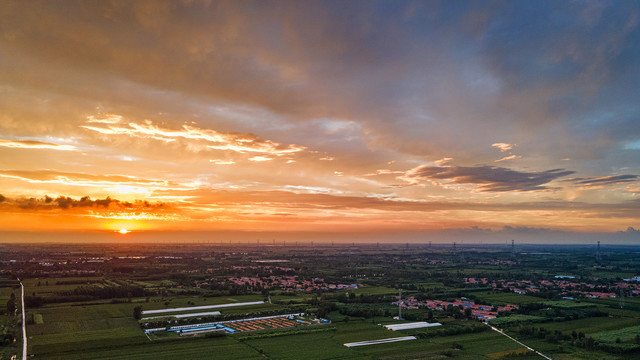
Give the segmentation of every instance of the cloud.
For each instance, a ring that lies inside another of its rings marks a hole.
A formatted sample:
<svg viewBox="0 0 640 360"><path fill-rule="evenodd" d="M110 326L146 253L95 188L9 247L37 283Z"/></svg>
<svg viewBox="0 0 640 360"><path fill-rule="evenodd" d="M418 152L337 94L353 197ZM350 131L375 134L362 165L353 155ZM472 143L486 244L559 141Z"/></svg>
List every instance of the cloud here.
<svg viewBox="0 0 640 360"><path fill-rule="evenodd" d="M178 130L161 127L148 120L141 124L132 122L124 125L117 122L100 123L96 125L81 125L82 128L106 135L126 135L141 138L150 138L168 143L180 140L187 142L187 147L194 150L207 149L229 151L240 153L257 153L276 156L290 155L305 150L305 147L293 144L286 145L260 138L255 135L246 133L224 133L185 124ZM88 122L93 121L89 118Z"/></svg>
<svg viewBox="0 0 640 360"><path fill-rule="evenodd" d="M171 208L172 205L161 202L151 202L143 200L127 201L122 201L108 197L101 199L92 200L88 195L77 199L66 196L50 197L46 195L40 198L28 197L21 197L9 199L7 197L2 203L2 209L6 211L17 208L23 210L49 210L60 209L64 210L73 209L93 208L95 209L124 210L128 211L135 210L154 210Z"/></svg>
<svg viewBox="0 0 640 360"><path fill-rule="evenodd" d="M575 171L569 171L562 169L555 169L539 172L523 172L500 167L488 166L477 166L473 167L453 166L437 167L425 165L421 165L408 171L402 176L398 178L406 181L411 184L416 185L425 180L437 182L438 183L447 182L459 184L472 184L477 185L477 190L481 192L531 191L549 190L550 188L544 185L558 178L572 174Z"/></svg>
<svg viewBox="0 0 640 360"><path fill-rule="evenodd" d="M523 158L521 157L523 156L515 155L510 155L494 161L495 162L500 162L508 160L517 159Z"/></svg>
<svg viewBox="0 0 640 360"><path fill-rule="evenodd" d="M14 148L27 149L45 149L65 151L75 151L78 149L74 146L70 145L63 145L51 143L37 141L27 140L10 140L0 139L0 147Z"/></svg>
<svg viewBox="0 0 640 360"><path fill-rule="evenodd" d="M116 124L120 122L123 118L121 115L113 114L105 114L102 118L98 118L95 116L91 115L87 117L87 123L91 123L110 124Z"/></svg>
<svg viewBox="0 0 640 360"><path fill-rule="evenodd" d="M370 173L363 175L366 177L382 175L397 174L401 174L405 173L402 171L398 171L387 169L378 169L374 173Z"/></svg>
<svg viewBox="0 0 640 360"><path fill-rule="evenodd" d="M447 157L434 161L434 165L435 164L439 166L443 166L453 160L453 158Z"/></svg>
<svg viewBox="0 0 640 360"><path fill-rule="evenodd" d="M639 175L613 175L609 176L600 177L582 178L574 178L563 180L567 182L572 182L578 185L589 187L594 186L615 185L619 184L623 184L631 182L636 182L640 177Z"/></svg>
<svg viewBox="0 0 640 360"><path fill-rule="evenodd" d="M47 189L53 189L51 191L61 191L68 192L69 186L73 187L78 190L72 190L76 194L88 191L95 196L100 195L117 194L121 196L125 194L135 194L148 196L152 196L155 191L162 190L182 191L195 188L198 184L184 184L173 181L156 179L147 179L122 175L98 175L82 173L64 172L49 170L0 170L0 178L16 179L30 183L35 184L40 191Z"/></svg>
<svg viewBox="0 0 640 360"><path fill-rule="evenodd" d="M213 160L208 160L212 163L216 165L228 165L235 164L235 162L231 160L223 160L211 159Z"/></svg>
<svg viewBox="0 0 640 360"><path fill-rule="evenodd" d="M273 158L262 156L255 156L248 159L248 160L256 162L260 162L269 161L273 160Z"/></svg>
<svg viewBox="0 0 640 360"><path fill-rule="evenodd" d="M98 175L83 173L63 172L51 170L0 170L0 177L13 178L35 183L58 183L67 185L94 186L121 185L163 186L162 187L178 186L178 184L167 180L159 180L143 179L135 177L122 175Z"/></svg>
<svg viewBox="0 0 640 360"><path fill-rule="evenodd" d="M603 216L620 217L628 217L630 213L640 210L640 202L631 201L621 204L597 204L581 202L549 201L530 202L496 203L468 200L446 201L410 200L401 198L372 196L354 196L330 193L330 189L316 188L301 188L299 192L279 190L266 191L226 190L202 188L181 192L187 200L183 201L183 205L203 206L228 207L238 206L242 207L251 206L259 206L272 207L277 211L289 212L295 209L303 213L307 210L319 209L328 212L332 211L355 210L358 216L362 216L370 210L378 212L382 211L390 217L396 212L431 212L451 211L502 212L509 213L517 211L524 211L529 214L533 211L555 212L564 211L598 213ZM159 191L158 194L170 194L170 191Z"/></svg>
<svg viewBox="0 0 640 360"><path fill-rule="evenodd" d="M637 97L640 53L637 3L612 2L583 18L583 6L570 2L539 1L524 6L520 3L443 2L435 6L399 1L390 6L380 3L291 2L279 7L266 3L224 1L94 2L81 6L68 2L6 0L0 3L0 93L0 137L49 141L42 134L79 140L72 143L87 154L63 151L65 144L43 151L12 151L3 168L33 170L33 173L3 173L26 182L2 179L5 193L58 194L120 197L108 189L119 186L146 189L190 188L171 181L192 181L194 188L210 181L225 187L276 189L289 185L326 187L356 195L382 193L416 201L426 198L474 201L474 197L502 205L515 200L537 202L543 197L589 201L618 201L621 210L625 200L637 196L637 185L624 192L581 192L565 183L568 192L504 194L494 192L544 190L557 174L532 171L567 167L559 159L572 159L571 168L581 176L603 177L618 168L637 175L640 163L636 148L639 133ZM398 160L391 169L411 169L422 163L446 171L404 173L408 184L430 181L485 192L479 195L433 187L428 192L416 187L385 188L397 175L377 173L390 160ZM106 170L139 177L111 178L68 173L64 171L102 172ZM482 164L503 165L521 151L525 156L516 171ZM379 177L332 176L335 169ZM151 184L135 182L151 175L168 181ZM523 217L510 224L529 224L545 217ZM113 161L122 155L136 156L136 163ZM259 157L274 159L258 166L246 159ZM36 173L43 168L60 170L55 173ZM452 157L457 164L476 164L471 167L455 167ZM92 186L70 190L67 185ZM391 209L398 203L383 203Z"/></svg>
<svg viewBox="0 0 640 360"><path fill-rule="evenodd" d="M500 149L501 152L505 152L512 149L515 145L516 144L500 143L495 143L491 146Z"/></svg>

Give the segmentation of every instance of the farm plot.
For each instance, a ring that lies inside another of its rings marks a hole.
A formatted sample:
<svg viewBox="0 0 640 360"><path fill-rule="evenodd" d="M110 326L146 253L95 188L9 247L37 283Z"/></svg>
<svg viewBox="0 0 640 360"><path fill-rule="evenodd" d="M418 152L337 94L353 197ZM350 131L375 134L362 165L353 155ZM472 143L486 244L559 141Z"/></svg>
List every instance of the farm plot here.
<svg viewBox="0 0 640 360"><path fill-rule="evenodd" d="M265 354L268 358L284 360L305 359L311 360L358 359L370 359L370 357L362 354L357 353L332 339L332 332L321 332L323 333L304 334L300 334L292 336L285 336L270 338L247 340L243 342L249 346L256 349Z"/></svg>
<svg viewBox="0 0 640 360"><path fill-rule="evenodd" d="M619 318L599 317L597 318L587 318L561 322L554 322L542 324L540 326L552 331L556 330L569 332L574 331L589 334L610 330L614 330L630 326L638 325L640 324L640 320L636 318Z"/></svg>
<svg viewBox="0 0 640 360"><path fill-rule="evenodd" d="M625 343L635 343L640 335L640 326L632 326L619 329L600 332L594 334L593 336L597 341L602 342L614 343L618 342Z"/></svg>
<svg viewBox="0 0 640 360"><path fill-rule="evenodd" d="M264 304L264 301L256 301L254 302L234 303L213 305L197 306L176 308L162 309L150 310L142 311L143 315L153 314L168 313L177 313L198 310L212 309L243 306L254 305L259 305Z"/></svg>
<svg viewBox="0 0 640 360"><path fill-rule="evenodd" d="M27 317L33 314L35 323L28 326L28 332L32 339L28 344L30 353L34 353L38 356L74 350L80 351L92 349L115 347L131 344L139 344L149 341L140 330L136 320L131 316L134 304L103 304L97 305L75 306L58 304L45 306L35 309L36 313L32 312L34 310L27 309Z"/></svg>
<svg viewBox="0 0 640 360"><path fill-rule="evenodd" d="M299 326L304 325L308 325L311 323L304 320L296 319L296 320L283 317L277 318L271 318L241 321L228 324L226 326L239 332L259 330L270 329L285 328Z"/></svg>
<svg viewBox="0 0 640 360"><path fill-rule="evenodd" d="M493 305L501 305L512 304L521 305L533 303L539 303L544 301L543 299L532 296L527 295L523 295L512 293L475 293L475 296L480 300L486 303L490 303Z"/></svg>

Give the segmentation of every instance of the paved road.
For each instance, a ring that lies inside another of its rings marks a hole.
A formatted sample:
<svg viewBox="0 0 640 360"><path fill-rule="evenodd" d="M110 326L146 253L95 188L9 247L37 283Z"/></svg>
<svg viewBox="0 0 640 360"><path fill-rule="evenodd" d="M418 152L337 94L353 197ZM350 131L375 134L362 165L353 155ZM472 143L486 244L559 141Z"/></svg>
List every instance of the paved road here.
<svg viewBox="0 0 640 360"><path fill-rule="evenodd" d="M510 336L505 333L501 330L495 327L488 324L487 324L491 329L507 337L513 341L528 349L529 350L534 352L540 356L548 360L553 360L552 358L530 347Z"/></svg>
<svg viewBox="0 0 640 360"><path fill-rule="evenodd" d="M26 360L27 358L27 345L26 324L25 308L24 299L24 287L21 281L18 279L20 282L21 287L22 317L22 333L23 341L22 360Z"/></svg>

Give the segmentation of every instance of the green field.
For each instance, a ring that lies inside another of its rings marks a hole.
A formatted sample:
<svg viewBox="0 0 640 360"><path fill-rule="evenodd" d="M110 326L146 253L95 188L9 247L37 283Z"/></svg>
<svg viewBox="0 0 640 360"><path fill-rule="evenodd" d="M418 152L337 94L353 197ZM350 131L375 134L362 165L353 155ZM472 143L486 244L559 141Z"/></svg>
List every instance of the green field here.
<svg viewBox="0 0 640 360"><path fill-rule="evenodd" d="M640 324L640 319L636 318L621 318L599 317L594 318L587 318L575 320L559 322L551 322L538 325L549 330L559 330L565 332L572 332L570 331L582 332L586 334L590 334L600 332L606 330L613 330Z"/></svg>
<svg viewBox="0 0 640 360"><path fill-rule="evenodd" d="M491 293L481 292L479 293L474 293L474 296L485 303L489 303L493 305L502 305L511 304L520 305L534 303L539 303L545 301L540 298L527 295L522 295L514 293Z"/></svg>
<svg viewBox="0 0 640 360"><path fill-rule="evenodd" d="M366 287L361 287L357 289L349 290L349 291L357 294L376 295L398 294L398 289L385 287L380 287L364 286Z"/></svg>
<svg viewBox="0 0 640 360"><path fill-rule="evenodd" d="M596 333L593 336L595 339L601 342L605 342L614 343L619 341L622 343L635 343L637 336L640 336L640 326L632 326L614 330L604 331Z"/></svg>
<svg viewBox="0 0 640 360"><path fill-rule="evenodd" d="M491 319L490 322L493 325L501 328L504 327L509 326L526 323L533 323L545 321L547 318L539 316L531 315L524 315L517 314L513 315Z"/></svg>

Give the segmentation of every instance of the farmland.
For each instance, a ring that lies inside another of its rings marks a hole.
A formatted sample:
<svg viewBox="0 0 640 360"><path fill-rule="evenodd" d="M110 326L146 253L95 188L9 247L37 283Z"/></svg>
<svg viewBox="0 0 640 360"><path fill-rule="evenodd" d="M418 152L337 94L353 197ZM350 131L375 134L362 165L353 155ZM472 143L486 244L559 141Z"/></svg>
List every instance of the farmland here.
<svg viewBox="0 0 640 360"><path fill-rule="evenodd" d="M537 355L483 324L484 319L531 347L555 358L632 359L640 353L640 315L635 283L598 277L601 268L610 273L637 273L640 267L623 256L625 249L612 249L603 263L596 263L588 251L578 248L568 253L564 248L556 255L564 260L549 266L549 254L516 256L498 247L468 249L463 258L442 247L333 247L278 247L262 248L238 245L194 246L168 252L154 246L128 247L69 247L66 252L38 249L38 257L47 254L47 267L40 265L29 246L6 249L4 253L14 259L1 270L5 283L16 277L24 279L27 315L28 353L42 359L149 359L162 358L221 359L381 359L444 358L466 359L524 357L533 359ZM443 326L394 331L384 329L383 325L425 321ZM399 337L416 337L412 341L391 342L349 348L343 344ZM623 293L625 298L594 299L578 295L590 291ZM20 339L2 347L3 356L19 352ZM5 333L17 324L16 318L5 314L2 325ZM554 278L556 274L579 273L579 278L569 280ZM12 287L4 286L0 295L6 305ZM403 320L394 320L401 306ZM527 294L515 293L511 288L525 289Z"/></svg>

